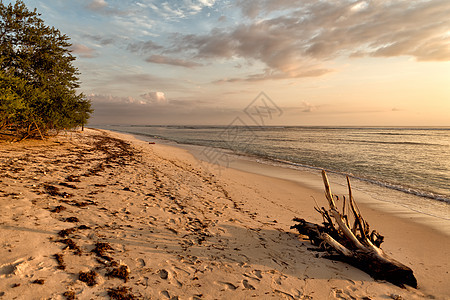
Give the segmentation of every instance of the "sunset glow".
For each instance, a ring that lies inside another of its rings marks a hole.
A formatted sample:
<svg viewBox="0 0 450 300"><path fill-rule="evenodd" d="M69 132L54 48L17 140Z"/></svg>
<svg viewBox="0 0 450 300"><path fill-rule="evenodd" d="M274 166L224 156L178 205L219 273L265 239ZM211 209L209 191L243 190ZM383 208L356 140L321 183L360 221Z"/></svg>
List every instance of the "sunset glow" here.
<svg viewBox="0 0 450 300"><path fill-rule="evenodd" d="M202 0L168 1L145 0L135 1L97 0L71 1L53 1L25 0L27 6L36 8L46 22L71 37L73 54L77 56L76 65L81 71L81 90L91 99L96 110L90 124L227 124L237 115L263 90L284 112L282 117L271 120L272 124L311 125L450 126L450 112L450 2L445 0L387 1L336 1Z"/></svg>

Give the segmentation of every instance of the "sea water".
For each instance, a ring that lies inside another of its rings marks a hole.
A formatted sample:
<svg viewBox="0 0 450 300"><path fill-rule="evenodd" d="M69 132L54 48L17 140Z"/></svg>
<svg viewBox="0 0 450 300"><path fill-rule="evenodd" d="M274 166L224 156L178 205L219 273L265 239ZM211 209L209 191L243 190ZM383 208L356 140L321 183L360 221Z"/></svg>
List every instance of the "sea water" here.
<svg viewBox="0 0 450 300"><path fill-rule="evenodd" d="M349 176L354 180L367 183L366 187L374 193L381 193L376 189L371 189L370 186L377 186L400 192L399 194L391 194L392 201L403 202L407 207L410 203L412 208L450 221L450 128L348 127L284 127L236 126L238 127L216 126L106 126L102 128L167 140L182 144L198 145L212 149L217 148L230 150L237 155L244 155L259 162L294 169L324 169L330 172ZM212 155L210 162L214 163Z"/></svg>

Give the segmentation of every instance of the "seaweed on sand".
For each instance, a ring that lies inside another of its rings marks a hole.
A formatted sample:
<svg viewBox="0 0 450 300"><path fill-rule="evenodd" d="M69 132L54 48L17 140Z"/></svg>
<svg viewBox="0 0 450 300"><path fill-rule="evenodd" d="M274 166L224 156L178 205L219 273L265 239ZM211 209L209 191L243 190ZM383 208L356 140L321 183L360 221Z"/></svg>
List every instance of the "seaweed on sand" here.
<svg viewBox="0 0 450 300"><path fill-rule="evenodd" d="M59 240L59 242L66 244L68 248L75 251L75 254L80 255L81 255L82 251L81 250L75 243L72 239L62 239L64 240Z"/></svg>
<svg viewBox="0 0 450 300"><path fill-rule="evenodd" d="M112 261L112 258L107 255L108 251L112 251L113 249L109 243L103 242L97 242L95 245L95 247L91 252L95 253L98 256L109 261Z"/></svg>
<svg viewBox="0 0 450 300"><path fill-rule="evenodd" d="M122 265L117 268L112 269L111 271L106 274L106 276L110 277L114 277L125 280L123 281L126 282L127 282L130 272L127 266L123 265Z"/></svg>
<svg viewBox="0 0 450 300"><path fill-rule="evenodd" d="M92 270L88 272L80 272L79 275L79 280L84 282L89 286L93 286L97 283L96 281L97 273L94 271Z"/></svg>
<svg viewBox="0 0 450 300"><path fill-rule="evenodd" d="M63 255L61 254L54 254L54 256L58 264L57 269L65 270L66 268L66 266L63 259Z"/></svg>
<svg viewBox="0 0 450 300"><path fill-rule="evenodd" d="M71 234L75 231L76 231L77 228L67 228L69 229L64 229L59 231L58 234L58 235L62 237L66 237Z"/></svg>
<svg viewBox="0 0 450 300"><path fill-rule="evenodd" d="M72 300L76 299L75 292L71 291L67 291L63 293L63 296L65 296L67 300Z"/></svg>
<svg viewBox="0 0 450 300"><path fill-rule="evenodd" d="M53 210L52 208L51 212L58 213L66 209L67 208L61 205L58 205L60 206L56 206Z"/></svg>
<svg viewBox="0 0 450 300"><path fill-rule="evenodd" d="M109 295L111 299L124 300L131 300L136 299L134 295L130 293L130 288L124 287L120 287L118 288L114 288L108 289L108 295Z"/></svg>

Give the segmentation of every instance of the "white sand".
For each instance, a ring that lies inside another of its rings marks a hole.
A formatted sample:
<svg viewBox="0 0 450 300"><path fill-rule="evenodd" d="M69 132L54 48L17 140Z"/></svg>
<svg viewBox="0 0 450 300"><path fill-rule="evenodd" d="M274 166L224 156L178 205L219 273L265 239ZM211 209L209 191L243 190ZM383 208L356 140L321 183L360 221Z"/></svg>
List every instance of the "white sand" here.
<svg viewBox="0 0 450 300"><path fill-rule="evenodd" d="M300 240L290 228L294 216L320 223L320 216L314 211L311 196L322 201L323 193L294 182L228 169L219 168L201 163L185 150L161 145L151 145L130 136L88 129L84 133L72 133L43 143L29 141L22 144L0 144L0 299L65 299L64 292L72 290L78 299L108 298L108 289L126 286L137 299L362 299L390 299L400 296L404 299L448 299L450 295L449 256L450 242L448 236L433 229L394 215L383 213L366 205L360 205L363 214L370 224L385 236L384 250L390 255L413 269L420 287L402 289L386 282L375 281L365 273L346 264L316 257L317 253L308 250L309 242ZM106 275L122 264L131 272L127 281ZM79 280L79 273L92 270L97 274L95 285L90 286ZM91 252L97 242L107 242L112 248L101 257ZM62 239L71 239L81 251L81 256L61 243ZM126 158L127 146L107 136L119 138L131 143L132 157ZM90 227L86 229L77 228L65 237L59 237L58 231L81 226ZM65 269L59 269L54 254L61 254ZM67 208L59 212L50 212L59 205ZM77 217L79 222L67 222L70 217ZM41 279L41 284L32 282ZM108 256L114 263L107 262Z"/></svg>

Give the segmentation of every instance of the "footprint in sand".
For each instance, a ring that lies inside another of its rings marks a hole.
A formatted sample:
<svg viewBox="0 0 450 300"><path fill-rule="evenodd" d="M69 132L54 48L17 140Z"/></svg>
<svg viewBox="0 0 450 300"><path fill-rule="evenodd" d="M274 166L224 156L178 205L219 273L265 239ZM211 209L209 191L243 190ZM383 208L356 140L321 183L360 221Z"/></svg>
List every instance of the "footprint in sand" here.
<svg viewBox="0 0 450 300"><path fill-rule="evenodd" d="M244 279L242 282L243 285L245 289L254 290L255 290L255 287L251 285L248 281L249 280Z"/></svg>
<svg viewBox="0 0 450 300"><path fill-rule="evenodd" d="M166 280L167 280L169 275L168 271L165 270L165 269L161 269L157 271L161 279Z"/></svg>
<svg viewBox="0 0 450 300"><path fill-rule="evenodd" d="M8 277L9 276L14 274L15 275L19 275L23 273L26 268L27 268L28 264L25 260L26 259L20 259L10 264L8 264L0 265L0 278Z"/></svg>
<svg viewBox="0 0 450 300"><path fill-rule="evenodd" d="M146 265L145 261L143 259L139 258L137 260L137 265L140 267L145 267Z"/></svg>
<svg viewBox="0 0 450 300"><path fill-rule="evenodd" d="M30 261L34 259L33 257L29 257L28 259L22 258L17 260L12 263L3 265L0 265L0 278L3 278L11 276L11 275L26 276L26 273L29 271L30 267L30 263L27 261Z"/></svg>
<svg viewBox="0 0 450 300"><path fill-rule="evenodd" d="M355 299L350 293L341 289L333 289L334 295L336 299L342 299L346 300Z"/></svg>
<svg viewBox="0 0 450 300"><path fill-rule="evenodd" d="M180 288L184 285L179 281L176 279L172 279L171 284L175 285Z"/></svg>
<svg viewBox="0 0 450 300"><path fill-rule="evenodd" d="M277 285L281 285L282 284L281 279L281 277L275 277L277 278L273 278L273 282L277 284Z"/></svg>
<svg viewBox="0 0 450 300"><path fill-rule="evenodd" d="M165 298L170 299L170 295L169 292L164 290L165 291L161 291L160 294L165 297Z"/></svg>
<svg viewBox="0 0 450 300"><path fill-rule="evenodd" d="M234 285L234 284L227 282L218 282L223 285L224 285L226 289L233 290L235 290L239 287Z"/></svg>
<svg viewBox="0 0 450 300"><path fill-rule="evenodd" d="M247 273L243 275L248 278L259 282L262 278L262 274L260 273L263 273L259 270L254 270L250 273L252 274L250 274Z"/></svg>
<svg viewBox="0 0 450 300"><path fill-rule="evenodd" d="M279 290L276 289L272 291L274 291L274 292L282 295L286 297L283 297L289 299L293 300L296 299L294 296L286 292Z"/></svg>

